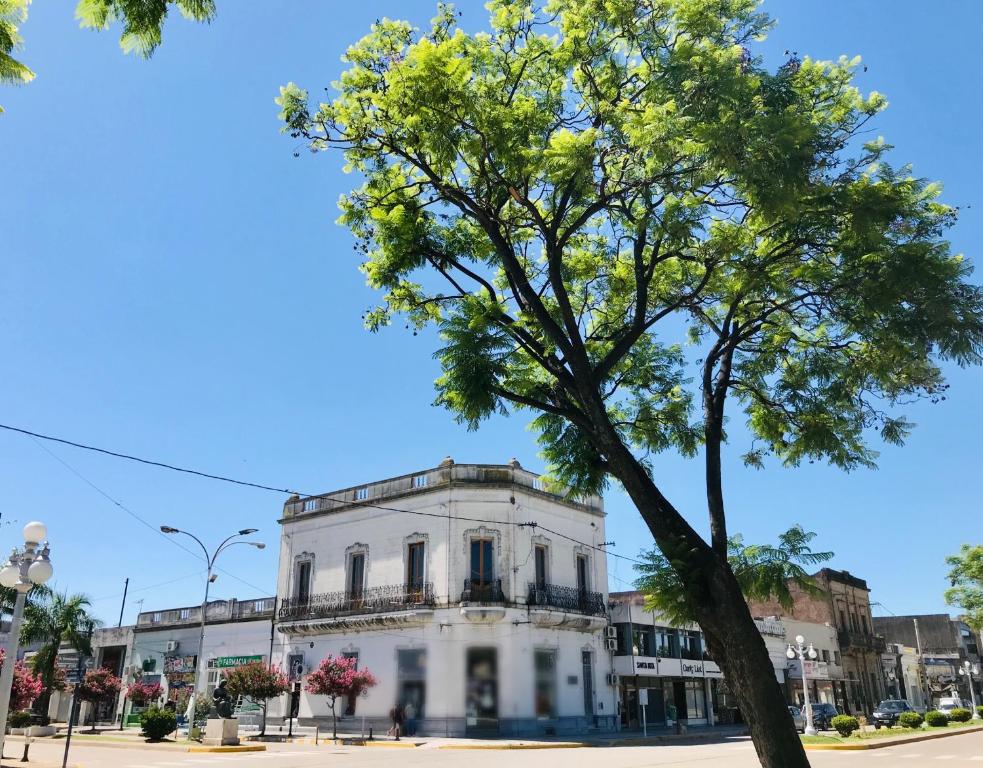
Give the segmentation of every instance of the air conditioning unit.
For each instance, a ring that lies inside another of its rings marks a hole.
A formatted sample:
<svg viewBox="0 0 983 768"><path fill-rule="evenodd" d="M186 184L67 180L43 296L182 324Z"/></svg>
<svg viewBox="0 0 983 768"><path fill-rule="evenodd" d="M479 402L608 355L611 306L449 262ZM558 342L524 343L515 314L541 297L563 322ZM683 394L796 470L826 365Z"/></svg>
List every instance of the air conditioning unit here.
<svg viewBox="0 0 983 768"><path fill-rule="evenodd" d="M608 638L617 638L617 631L616 627L612 625L608 625L605 629L605 636Z"/></svg>
<svg viewBox="0 0 983 768"><path fill-rule="evenodd" d="M617 651L617 640L613 638L606 638L606 647L608 651Z"/></svg>
<svg viewBox="0 0 983 768"><path fill-rule="evenodd" d="M619 675L616 673L609 673L606 677L608 685L613 687L617 687L619 683Z"/></svg>
<svg viewBox="0 0 983 768"><path fill-rule="evenodd" d="M170 640L166 642L165 648L165 652L170 653L177 652L179 645L179 641Z"/></svg>

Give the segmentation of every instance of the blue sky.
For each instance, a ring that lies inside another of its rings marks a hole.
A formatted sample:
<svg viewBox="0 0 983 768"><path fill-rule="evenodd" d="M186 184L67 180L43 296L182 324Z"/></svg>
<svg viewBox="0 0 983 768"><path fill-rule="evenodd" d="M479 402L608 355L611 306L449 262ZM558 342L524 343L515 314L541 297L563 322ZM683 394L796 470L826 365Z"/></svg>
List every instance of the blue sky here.
<svg viewBox="0 0 983 768"><path fill-rule="evenodd" d="M374 336L361 330L360 315L371 302L347 232L335 224L337 197L352 184L335 156L293 158L294 142L280 134L272 97L290 79L316 92L339 75L339 55L380 16L402 16L423 24L434 14L430 0L242 3L220 0L218 19L209 26L171 19L162 47L150 62L121 54L113 34L78 30L69 1L32 5L22 57L39 75L28 87L0 89L0 195L0 422L255 481L317 492L436 465L447 454L460 461L504 462L515 455L527 468L542 468L524 417L498 418L470 434L432 404L435 338L394 329ZM193 530L212 544L244 525L259 528L268 550L237 547L226 553L213 595L247 597L273 593L281 496L192 478L49 444L48 453L28 438L0 432L0 547L17 542L21 524L38 517L49 525L57 587L89 593L101 618L116 623L124 577L132 580L125 621L144 609L194 604L203 590L200 562L131 516ZM817 547L837 552L833 565L868 579L875 600L894 613L943 611L944 556L983 537L978 490L981 370L952 370L948 400L907 409L918 427L904 449L885 448L877 471L842 472L819 465L746 471L731 450L725 478L731 527L751 541L768 541L795 521L818 533ZM913 1L796 3L790 0L764 4L780 23L759 51L774 65L788 48L823 59L860 53L869 67L859 84L886 93L892 105L875 126L920 175L944 181L948 203L974 205L982 161L976 56L983 4L970 0L934 5ZM702 526L705 512L701 463L667 455L656 460L656 473L669 498ZM623 493L608 493L608 537L620 554L634 555L650 537ZM982 205L972 206L952 233L953 246L978 261ZM629 564L612 560L611 589L624 588L632 576ZM479 2L459 3L469 30L485 23Z"/></svg>

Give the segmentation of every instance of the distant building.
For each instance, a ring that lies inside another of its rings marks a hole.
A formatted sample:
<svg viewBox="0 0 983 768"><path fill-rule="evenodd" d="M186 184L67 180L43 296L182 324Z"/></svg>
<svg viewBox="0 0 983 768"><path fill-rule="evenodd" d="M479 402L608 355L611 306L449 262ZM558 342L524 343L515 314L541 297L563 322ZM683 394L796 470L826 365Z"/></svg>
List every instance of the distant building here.
<svg viewBox="0 0 983 768"><path fill-rule="evenodd" d="M163 688L165 701L174 701L177 712L184 712L190 695L195 694L195 677L201 621L201 605L141 612L132 631L132 644L128 661L124 669L124 682L130 682L138 675L148 682L159 682ZM203 651L205 662L205 678L202 692L209 693L214 690L223 669L248 661L261 661L269 664L275 597L266 597L252 600L210 600L207 606Z"/></svg>
<svg viewBox="0 0 983 768"><path fill-rule="evenodd" d="M717 722L733 722L736 706L726 688L721 671L706 650L703 635L697 625L673 626L655 613L645 610L644 596L640 591L610 593L609 614L616 636L614 666L619 692L621 727L627 729L641 728L643 715L640 700L640 690L647 703L644 715L648 726L664 726L673 721L672 711L676 719L690 725L711 725Z"/></svg>
<svg viewBox="0 0 983 768"><path fill-rule="evenodd" d="M605 632L607 585L603 505L599 496L573 497L518 465L458 464L447 458L438 467L311 497L289 499L283 510L278 594L282 595L276 624L280 637L274 659L296 676L300 723L330 722L328 702L303 690L303 679L328 655L351 657L379 680L366 696L339 706L344 729L388 731L390 710L401 705L412 715L410 728L421 734L452 735L580 733L614 729L616 699ZM283 700L271 706L270 715L286 716Z"/></svg>
<svg viewBox="0 0 983 768"><path fill-rule="evenodd" d="M941 697L956 696L971 701L970 682L966 676L959 673L959 669L966 661L981 667L979 638L966 623L959 619L953 619L947 614L915 615L875 617L874 622L875 629L884 636L889 643L901 645L911 650L919 669L919 676L927 698L926 706L936 705ZM974 684L978 703L983 702L983 685L977 677Z"/></svg>
<svg viewBox="0 0 983 768"><path fill-rule="evenodd" d="M886 650L884 638L874 632L870 608L869 589L865 581L846 572L825 568L811 576L822 592L818 596L807 593L793 583L789 585L793 600L793 608L788 612L775 600L750 602L750 609L755 617L774 616L828 626L835 629L842 665L842 679L830 681L837 707L848 713L871 713L878 701L882 699L885 691L881 654Z"/></svg>

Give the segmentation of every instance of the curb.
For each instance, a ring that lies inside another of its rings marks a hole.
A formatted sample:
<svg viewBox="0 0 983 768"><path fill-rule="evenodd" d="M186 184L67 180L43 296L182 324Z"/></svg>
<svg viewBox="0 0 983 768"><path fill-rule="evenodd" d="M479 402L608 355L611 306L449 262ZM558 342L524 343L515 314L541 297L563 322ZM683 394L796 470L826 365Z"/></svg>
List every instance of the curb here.
<svg viewBox="0 0 983 768"><path fill-rule="evenodd" d="M983 726L964 727L948 732L942 731L914 736L909 738L885 739L880 742L845 744L808 744L804 745L805 750L824 751L859 751L879 749L924 741L956 736L968 733L977 733L983 731Z"/></svg>
<svg viewBox="0 0 983 768"><path fill-rule="evenodd" d="M442 750L532 750L555 749L589 748L595 745L577 742L559 742L557 743L504 744L478 744L468 745L464 744L460 745L439 745L435 748Z"/></svg>
<svg viewBox="0 0 983 768"><path fill-rule="evenodd" d="M266 746L261 744L249 745L241 745L211 746L192 746L187 748L187 753L228 753L251 752L266 752Z"/></svg>

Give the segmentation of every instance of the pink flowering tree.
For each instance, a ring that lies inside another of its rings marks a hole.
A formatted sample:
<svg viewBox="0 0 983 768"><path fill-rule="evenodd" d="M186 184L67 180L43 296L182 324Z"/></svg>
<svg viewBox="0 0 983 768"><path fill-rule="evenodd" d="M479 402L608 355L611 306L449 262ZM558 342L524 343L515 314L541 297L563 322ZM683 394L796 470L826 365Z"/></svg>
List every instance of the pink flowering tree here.
<svg viewBox="0 0 983 768"><path fill-rule="evenodd" d="M38 698L44 690L44 686L40 676L35 674L21 661L16 661L14 669L14 673L9 702L9 709L11 713L27 709L31 706L34 700ZM0 669L5 661L5 651L0 648Z"/></svg>
<svg viewBox="0 0 983 768"><path fill-rule="evenodd" d="M75 686L75 695L79 700L89 702L93 705L116 698L122 688L122 680L108 669L102 668L88 671L82 681ZM94 731L95 723L93 719L92 727Z"/></svg>
<svg viewBox="0 0 983 768"><path fill-rule="evenodd" d="M265 714L268 700L280 696L288 690L289 684L286 676L277 665L268 666L260 662L252 662L230 669L225 675L228 690L233 699L242 696L262 705L264 714L260 736L265 734L266 719Z"/></svg>
<svg viewBox="0 0 983 768"><path fill-rule="evenodd" d="M369 670L357 670L357 660L353 658L335 657L328 655L320 664L316 671L310 674L307 681L306 690L312 694L326 696L333 719L333 738L337 738L337 720L336 705L339 698L345 700L350 697L363 695L378 682Z"/></svg>
<svg viewBox="0 0 983 768"><path fill-rule="evenodd" d="M127 696L134 704L141 705L154 701L161 695L162 689L161 683L145 681L138 679L127 687Z"/></svg>

